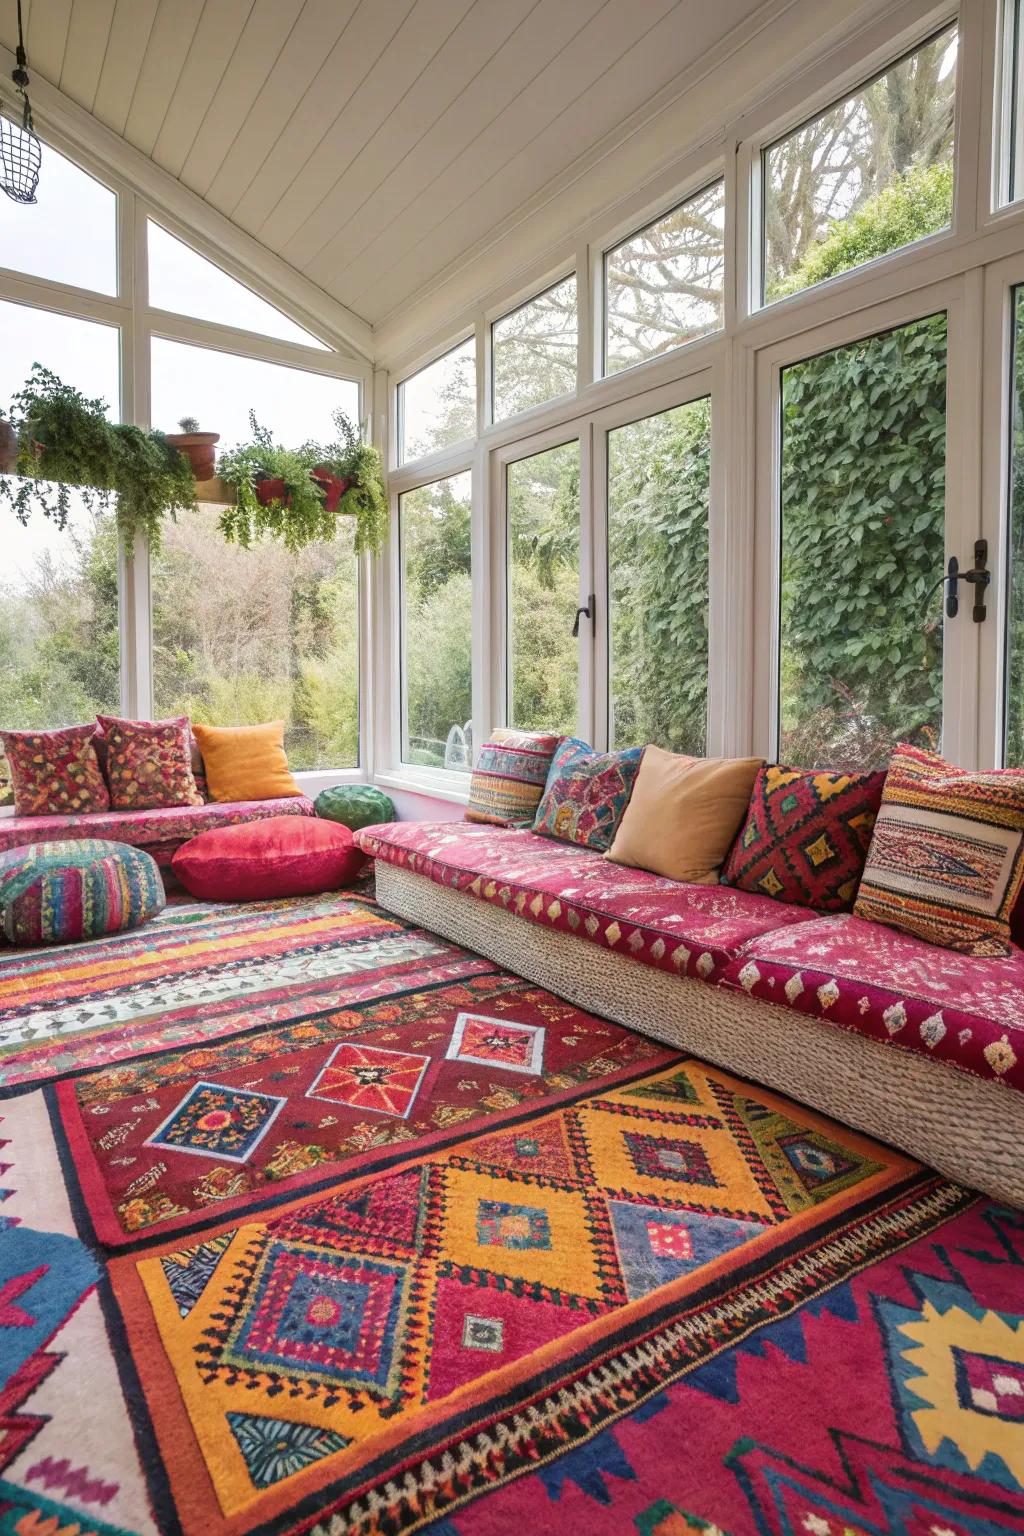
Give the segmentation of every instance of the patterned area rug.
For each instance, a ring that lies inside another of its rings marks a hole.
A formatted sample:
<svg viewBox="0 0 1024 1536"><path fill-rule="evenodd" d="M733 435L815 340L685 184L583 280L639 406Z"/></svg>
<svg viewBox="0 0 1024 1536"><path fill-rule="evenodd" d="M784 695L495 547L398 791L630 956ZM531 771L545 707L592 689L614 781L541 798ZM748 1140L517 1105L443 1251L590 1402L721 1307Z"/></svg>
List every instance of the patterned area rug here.
<svg viewBox="0 0 1024 1536"><path fill-rule="evenodd" d="M58 951L0 955L0 1536L383 1536L421 1529L437 1536L484 1536L529 1529L676 1536L689 1531L983 1536L1024 1526L1024 1222L813 1112L594 1017L444 941L389 918L366 899L336 897L228 908L179 903L141 934Z"/></svg>

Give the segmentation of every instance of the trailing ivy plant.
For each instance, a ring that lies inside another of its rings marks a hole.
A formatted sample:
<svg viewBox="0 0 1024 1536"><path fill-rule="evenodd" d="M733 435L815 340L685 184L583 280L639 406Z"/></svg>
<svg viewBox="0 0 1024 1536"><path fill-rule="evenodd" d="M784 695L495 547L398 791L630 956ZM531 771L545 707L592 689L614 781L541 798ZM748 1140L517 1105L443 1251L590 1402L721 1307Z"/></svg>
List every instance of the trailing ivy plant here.
<svg viewBox="0 0 1024 1536"><path fill-rule="evenodd" d="M247 547L265 534L279 539L293 552L312 542L334 538L338 516L352 515L356 518L355 552L379 552L387 533L389 512L379 451L362 441L351 421L339 410L333 414L339 440L327 445L308 442L293 450L277 444L268 430L260 425L254 411L250 411L251 440L219 456L218 475L235 493L235 504L222 509L219 526L225 539ZM336 506L328 506L324 490L310 475L317 468L349 483ZM269 496L258 488L264 482L281 482L277 494Z"/></svg>
<svg viewBox="0 0 1024 1536"><path fill-rule="evenodd" d="M153 548L159 548L162 519L195 506L194 484L188 460L158 432L147 433L134 426L110 422L105 400L88 398L37 362L21 391L13 397L11 419L18 436L17 478L0 479L0 498L6 499L20 522L27 523L34 506L62 530L70 517L72 488L90 510L105 509L115 496L117 522L129 546L138 532L146 533Z"/></svg>
<svg viewBox="0 0 1024 1536"><path fill-rule="evenodd" d="M235 504L223 508L219 527L226 540L248 547L266 533L281 540L293 552L309 543L334 537L336 513L327 511L323 493L309 475L319 461L317 444L307 443L293 450L275 443L269 430L260 425L254 410L249 411L252 440L219 455L217 466L219 477L235 491ZM282 481L282 491L268 500L261 500L256 488L261 481Z"/></svg>
<svg viewBox="0 0 1024 1536"><path fill-rule="evenodd" d="M387 536L389 521L389 506L385 488L381 456L377 448L364 442L355 426L344 412L339 409L332 414L339 439L319 450L318 465L349 484L339 501L338 512L342 515L352 515L356 517L355 552L378 554Z"/></svg>

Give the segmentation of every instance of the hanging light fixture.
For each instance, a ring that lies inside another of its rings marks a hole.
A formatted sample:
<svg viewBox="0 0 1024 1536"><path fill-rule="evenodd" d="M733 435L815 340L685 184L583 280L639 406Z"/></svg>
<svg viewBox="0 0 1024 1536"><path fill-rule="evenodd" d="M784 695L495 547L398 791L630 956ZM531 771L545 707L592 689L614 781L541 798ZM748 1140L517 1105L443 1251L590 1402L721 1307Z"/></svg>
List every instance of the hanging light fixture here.
<svg viewBox="0 0 1024 1536"><path fill-rule="evenodd" d="M22 0L17 1L18 40L15 69L12 73L12 79L23 100L21 125L0 113L0 187L14 201L25 204L35 204L42 154L40 142L34 131L31 108L27 91L29 80L22 22Z"/></svg>

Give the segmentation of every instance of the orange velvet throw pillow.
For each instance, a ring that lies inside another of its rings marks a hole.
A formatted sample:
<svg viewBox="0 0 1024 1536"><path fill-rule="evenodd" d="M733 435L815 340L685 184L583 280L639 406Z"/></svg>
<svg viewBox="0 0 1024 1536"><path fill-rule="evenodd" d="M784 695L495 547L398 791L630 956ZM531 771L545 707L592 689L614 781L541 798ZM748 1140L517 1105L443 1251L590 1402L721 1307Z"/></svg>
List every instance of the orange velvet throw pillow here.
<svg viewBox="0 0 1024 1536"><path fill-rule="evenodd" d="M210 797L217 802L243 802L297 796L303 793L290 773L283 742L284 726L282 720L253 726L225 727L195 724L193 730L202 755Z"/></svg>

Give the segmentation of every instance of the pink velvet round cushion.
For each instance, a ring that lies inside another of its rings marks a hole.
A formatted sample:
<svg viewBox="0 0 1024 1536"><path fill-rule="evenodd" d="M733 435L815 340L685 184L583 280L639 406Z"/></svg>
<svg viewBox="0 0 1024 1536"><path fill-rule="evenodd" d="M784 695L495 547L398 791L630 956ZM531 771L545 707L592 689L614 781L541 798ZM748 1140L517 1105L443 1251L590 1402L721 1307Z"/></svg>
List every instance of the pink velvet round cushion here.
<svg viewBox="0 0 1024 1536"><path fill-rule="evenodd" d="M261 900L335 890L354 880L366 858L355 845L349 828L310 817L270 817L257 822L215 828L199 834L179 848L172 859L172 871L190 893L198 898L219 901Z"/></svg>

